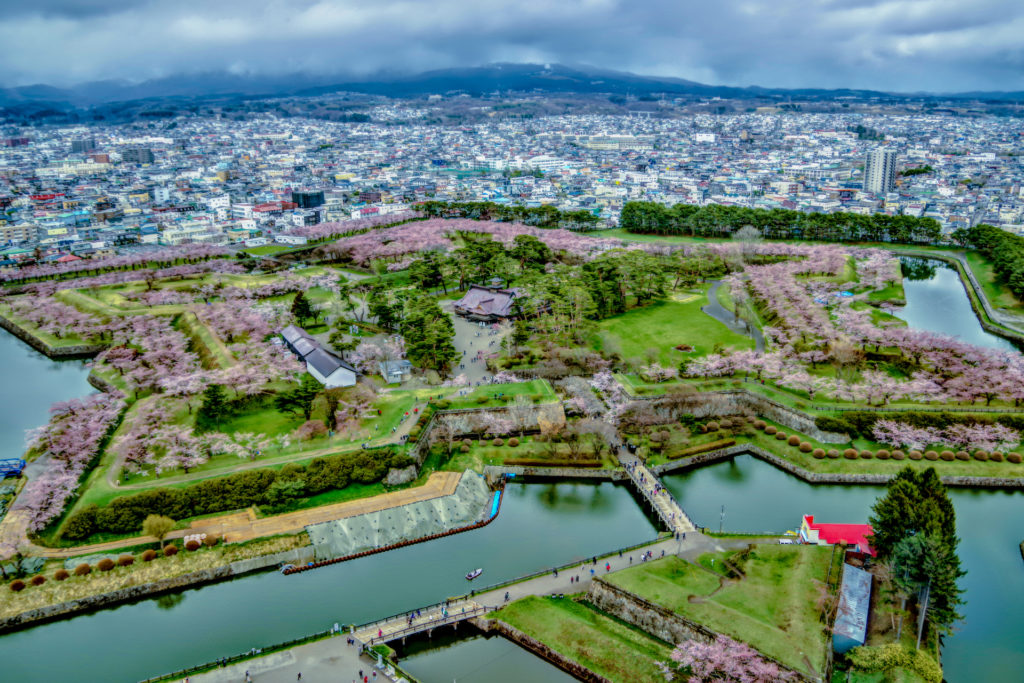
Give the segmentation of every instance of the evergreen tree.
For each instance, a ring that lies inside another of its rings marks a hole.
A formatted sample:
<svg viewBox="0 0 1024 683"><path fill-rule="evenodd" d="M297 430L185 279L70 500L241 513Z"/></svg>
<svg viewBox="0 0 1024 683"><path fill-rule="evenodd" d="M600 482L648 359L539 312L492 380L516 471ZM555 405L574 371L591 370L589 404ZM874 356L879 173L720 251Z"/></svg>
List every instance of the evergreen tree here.
<svg viewBox="0 0 1024 683"><path fill-rule="evenodd" d="M213 384L205 388L202 397L202 402L196 416L196 424L202 428L217 427L230 411L224 386Z"/></svg>
<svg viewBox="0 0 1024 683"><path fill-rule="evenodd" d="M440 307L435 299L424 295L408 301L405 319L402 323L402 334L406 343L406 350L408 357L412 363L422 368L446 372L456 361L458 354L453 343L455 332L451 318Z"/></svg>
<svg viewBox="0 0 1024 683"><path fill-rule="evenodd" d="M300 291L295 297L292 304L291 309L292 314L300 324L305 320L315 317L315 313L310 303L306 297L304 292Z"/></svg>

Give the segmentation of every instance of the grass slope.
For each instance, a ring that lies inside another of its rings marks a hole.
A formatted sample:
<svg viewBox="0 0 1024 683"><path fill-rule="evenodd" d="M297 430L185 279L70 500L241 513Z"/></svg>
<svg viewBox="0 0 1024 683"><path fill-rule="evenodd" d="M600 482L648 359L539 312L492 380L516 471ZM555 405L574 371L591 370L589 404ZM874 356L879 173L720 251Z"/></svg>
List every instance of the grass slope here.
<svg viewBox="0 0 1024 683"><path fill-rule="evenodd" d="M655 665L654 661L668 661L671 647L632 627L605 615L586 605L567 599L558 600L531 596L515 602L489 616L503 621L539 640L566 657L611 680L631 683L664 681L664 677Z"/></svg>
<svg viewBox="0 0 1024 683"><path fill-rule="evenodd" d="M673 556L610 575L608 579L615 584L725 634L748 643L759 650L798 670L818 672L823 671L828 641L818 615L817 600L827 572L831 549L814 546L781 546L764 545L756 547L744 560L740 555L732 554L746 576L742 579L721 581L711 573ZM718 553L701 556L702 564L719 566L731 553Z"/></svg>

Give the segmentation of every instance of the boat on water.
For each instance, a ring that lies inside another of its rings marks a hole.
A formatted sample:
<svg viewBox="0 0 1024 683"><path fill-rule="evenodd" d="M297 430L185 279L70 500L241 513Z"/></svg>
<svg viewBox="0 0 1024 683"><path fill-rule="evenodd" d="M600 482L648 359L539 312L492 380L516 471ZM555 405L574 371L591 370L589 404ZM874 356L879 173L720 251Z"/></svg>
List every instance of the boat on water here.
<svg viewBox="0 0 1024 683"><path fill-rule="evenodd" d="M476 578L482 574L483 570L482 568L478 568L466 574L466 580L472 580Z"/></svg>

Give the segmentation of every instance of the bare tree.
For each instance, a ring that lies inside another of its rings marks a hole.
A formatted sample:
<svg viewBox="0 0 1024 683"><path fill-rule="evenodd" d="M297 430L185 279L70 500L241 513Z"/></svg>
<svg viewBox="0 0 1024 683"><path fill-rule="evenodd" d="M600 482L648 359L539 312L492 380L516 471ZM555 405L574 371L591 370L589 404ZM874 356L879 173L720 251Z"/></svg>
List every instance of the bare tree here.
<svg viewBox="0 0 1024 683"><path fill-rule="evenodd" d="M507 410L516 428L519 430L520 438L524 436L526 427L532 423L535 411L532 403L528 397L519 393L514 398L512 403L508 405Z"/></svg>

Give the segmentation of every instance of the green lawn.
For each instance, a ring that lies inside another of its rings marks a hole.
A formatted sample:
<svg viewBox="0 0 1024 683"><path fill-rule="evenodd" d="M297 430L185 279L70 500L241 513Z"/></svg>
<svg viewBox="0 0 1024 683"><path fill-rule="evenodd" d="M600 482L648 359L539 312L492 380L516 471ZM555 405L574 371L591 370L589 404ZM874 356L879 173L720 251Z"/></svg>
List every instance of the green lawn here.
<svg viewBox="0 0 1024 683"><path fill-rule="evenodd" d="M568 446L563 443L554 444L556 451L554 456L548 456L548 444L537 443L532 435L520 439L520 445L513 447L508 445L508 437L503 438L503 446L494 446L492 440L475 441L468 452L462 453L458 446L442 469L448 471L462 472L468 468L481 473L485 465L503 465L508 459L544 459L569 460L571 456ZM619 466L612 453L607 449L601 454L602 467L611 469ZM581 447L581 459L588 461L595 459L592 447L584 443Z"/></svg>
<svg viewBox="0 0 1024 683"><path fill-rule="evenodd" d="M537 395L541 397L538 403L549 403L557 401L557 396L548 381L544 379L535 379L530 381L508 384L489 385L478 387L465 396L455 397L450 398L450 409L489 407L500 406L508 403L510 398L519 395Z"/></svg>
<svg viewBox="0 0 1024 683"><path fill-rule="evenodd" d="M744 575L741 579L722 580L710 572L672 556L609 575L610 582L750 645L795 669L809 673L823 672L829 642L819 616L818 604L830 561L831 549L817 546L759 545L744 557L743 553L719 553L702 556L703 560L715 559L716 567L727 557L741 568Z"/></svg>
<svg viewBox="0 0 1024 683"><path fill-rule="evenodd" d="M988 300L994 308L1007 309L1016 313L1024 313L1024 304L1000 282L994 271L991 261L981 253L974 251L965 251L964 255L970 267Z"/></svg>
<svg viewBox="0 0 1024 683"><path fill-rule="evenodd" d="M696 300L683 303L669 299L662 300L641 308L637 308L599 322L597 328L617 338L624 358L644 357L647 350L653 348L658 350L660 363L673 367L690 358L702 356L712 352L716 344L737 349L750 349L754 347L754 340L733 332L724 325L702 312L701 308L708 303L705 284ZM694 347L694 352L685 353L672 348L681 344L688 344Z"/></svg>
<svg viewBox="0 0 1024 683"><path fill-rule="evenodd" d="M671 647L639 630L603 614L589 606L565 598L559 599L531 596L515 602L492 614L487 618L500 619L596 673L613 681L625 683L650 682L663 682L665 678L654 662L668 662Z"/></svg>

